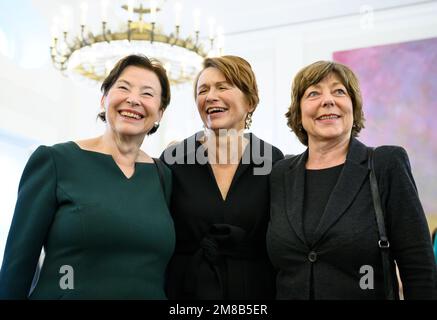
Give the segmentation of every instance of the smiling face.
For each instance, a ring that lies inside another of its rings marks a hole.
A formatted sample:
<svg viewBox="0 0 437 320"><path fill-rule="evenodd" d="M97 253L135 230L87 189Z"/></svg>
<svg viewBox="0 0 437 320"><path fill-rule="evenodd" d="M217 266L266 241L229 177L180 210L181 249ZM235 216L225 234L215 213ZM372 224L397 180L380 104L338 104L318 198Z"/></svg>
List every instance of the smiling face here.
<svg viewBox="0 0 437 320"><path fill-rule="evenodd" d="M161 86L157 75L153 72L143 68L130 65L126 67L106 94L102 98L101 103L106 112L107 128L116 134L134 136L136 135L143 136L153 127L155 121L159 122L162 116L162 110L160 109L161 95Z"/></svg>
<svg viewBox="0 0 437 320"><path fill-rule="evenodd" d="M224 129L230 129L243 130L245 126L245 120L248 113L253 111L255 107L251 107L243 92L237 87L227 81L223 73L216 68L208 67L202 71L198 79L196 93L197 91L196 101L199 113L204 124L208 128L213 130Z"/></svg>
<svg viewBox="0 0 437 320"><path fill-rule="evenodd" d="M342 141L350 139L353 123L353 106L352 101L345 87L335 73L330 73L318 83L307 88L301 98L300 105L302 116L302 125L308 135L308 141L309 145L324 141Z"/></svg>

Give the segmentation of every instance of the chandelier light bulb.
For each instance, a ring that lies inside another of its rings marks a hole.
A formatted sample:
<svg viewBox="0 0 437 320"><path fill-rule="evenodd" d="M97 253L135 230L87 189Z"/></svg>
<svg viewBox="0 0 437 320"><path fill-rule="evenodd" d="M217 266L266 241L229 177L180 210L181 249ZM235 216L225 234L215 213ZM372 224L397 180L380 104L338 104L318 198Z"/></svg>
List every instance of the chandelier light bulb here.
<svg viewBox="0 0 437 320"><path fill-rule="evenodd" d="M180 22L182 10L182 4L180 2L176 2L174 7L175 15L175 24L176 26L180 26Z"/></svg>
<svg viewBox="0 0 437 320"><path fill-rule="evenodd" d="M68 32L70 28L70 20L71 16L69 7L65 5L63 5L62 7L61 5L62 23L63 21L62 27L62 31L64 32Z"/></svg>
<svg viewBox="0 0 437 320"><path fill-rule="evenodd" d="M200 9L196 8L193 13L194 25L194 31L197 32L199 31L200 27L200 16L201 12Z"/></svg>
<svg viewBox="0 0 437 320"><path fill-rule="evenodd" d="M108 17L107 13L108 7L108 0L101 0L101 21L108 21Z"/></svg>
<svg viewBox="0 0 437 320"><path fill-rule="evenodd" d="M215 19L211 17L211 18L208 19L209 31L209 39L214 39L214 33L215 23Z"/></svg>
<svg viewBox="0 0 437 320"><path fill-rule="evenodd" d="M80 20L80 24L82 25L86 25L87 16L88 8L88 4L86 2L82 2L80 6L80 13L81 11Z"/></svg>
<svg viewBox="0 0 437 320"><path fill-rule="evenodd" d="M156 22L156 17L157 19L156 13L157 5L155 0L151 0L151 22L154 23Z"/></svg>
<svg viewBox="0 0 437 320"><path fill-rule="evenodd" d="M52 24L51 33L52 38L58 38L59 34L59 24L60 22L58 17L54 17L53 20Z"/></svg>
<svg viewBox="0 0 437 320"><path fill-rule="evenodd" d="M134 6L134 2L133 0L129 0L128 3L128 16L130 21L133 21Z"/></svg>

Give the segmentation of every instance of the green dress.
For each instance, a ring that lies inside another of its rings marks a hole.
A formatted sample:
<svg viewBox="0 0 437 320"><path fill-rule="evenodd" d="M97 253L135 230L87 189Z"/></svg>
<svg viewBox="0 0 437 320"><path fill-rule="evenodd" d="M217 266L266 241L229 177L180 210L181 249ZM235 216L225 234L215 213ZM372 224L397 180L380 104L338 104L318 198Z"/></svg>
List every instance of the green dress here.
<svg viewBox="0 0 437 320"><path fill-rule="evenodd" d="M17 203L6 246L0 277L0 298L29 299L166 299L164 288L166 267L175 247L175 236L173 223L161 185L157 169L154 163L135 163L135 172L131 178L126 177L110 155L83 150L75 142L67 142L50 147L40 146L32 155L25 168L20 182ZM42 246L45 252L45 258L34 290L29 294ZM171 172L165 166L164 177L165 194L169 195L171 188Z"/></svg>

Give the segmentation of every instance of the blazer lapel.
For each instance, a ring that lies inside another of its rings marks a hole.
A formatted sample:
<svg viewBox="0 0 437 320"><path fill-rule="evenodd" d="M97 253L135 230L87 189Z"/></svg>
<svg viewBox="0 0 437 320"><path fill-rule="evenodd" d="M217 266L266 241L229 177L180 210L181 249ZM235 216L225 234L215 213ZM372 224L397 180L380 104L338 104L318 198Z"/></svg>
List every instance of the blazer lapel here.
<svg viewBox="0 0 437 320"><path fill-rule="evenodd" d="M368 169L366 165L362 165L367 161L367 149L365 145L352 137L346 161L337 183L332 192L318 226L316 232L314 245L321 240L323 236L330 228L334 224L335 224L346 211L359 191L368 174Z"/></svg>
<svg viewBox="0 0 437 320"><path fill-rule="evenodd" d="M299 239L306 245L308 245L304 234L302 213L303 215L304 194L305 172L305 165L308 154L308 150L297 157L293 162L289 171L286 172L284 176L286 206L287 214L289 222Z"/></svg>

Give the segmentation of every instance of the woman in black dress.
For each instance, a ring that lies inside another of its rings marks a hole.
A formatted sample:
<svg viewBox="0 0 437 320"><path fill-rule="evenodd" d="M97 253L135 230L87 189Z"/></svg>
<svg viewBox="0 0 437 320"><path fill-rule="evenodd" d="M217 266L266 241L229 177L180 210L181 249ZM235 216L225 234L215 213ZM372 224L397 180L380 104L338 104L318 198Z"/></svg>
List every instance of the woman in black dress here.
<svg viewBox="0 0 437 320"><path fill-rule="evenodd" d="M205 132L199 132L180 143L168 148L161 157L171 168L173 175L173 190L170 210L174 218L176 234L176 250L168 269L167 291L169 299L274 299L274 272L266 253L265 239L269 213L269 175L272 164L283 157L281 151L250 133L244 133L244 129L249 128L252 115L259 101L255 76L248 62L237 56L224 56L217 58L209 58L204 61L204 65L195 82L194 94L200 116L204 124Z"/></svg>

